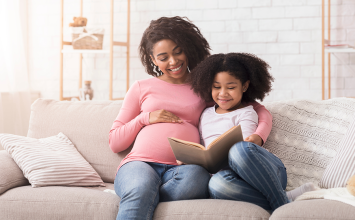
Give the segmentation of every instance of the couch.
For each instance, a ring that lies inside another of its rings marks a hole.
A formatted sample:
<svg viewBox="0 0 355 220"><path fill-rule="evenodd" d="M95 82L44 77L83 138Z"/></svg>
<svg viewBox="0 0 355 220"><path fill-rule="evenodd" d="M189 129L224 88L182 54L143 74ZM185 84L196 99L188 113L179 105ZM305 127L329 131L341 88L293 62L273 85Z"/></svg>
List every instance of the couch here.
<svg viewBox="0 0 355 220"><path fill-rule="evenodd" d="M25 219L41 220L54 219L73 219L77 220L84 219L115 219L119 208L119 197L111 193L104 192L105 189L114 189L113 184L117 167L126 154L130 151L131 147L125 151L117 154L112 153L108 145L108 134L112 124L120 109L122 101L87 101L77 102L59 101L44 99L38 99L32 106L28 133L27 137L40 138L48 137L63 132L73 143L79 152L97 172L105 183L106 187L75 187L55 186L32 188L10 155L4 150L0 150L0 188L7 189L0 194L0 220ZM317 199L292 202L277 209L271 214L258 206L244 202L236 201L205 199L159 203L154 214L154 219L158 220L165 219L244 219L262 220L297 219L355 219L355 207L336 201ZM299 106L303 106L306 100L293 100L289 101L264 103L266 107L270 110L275 120L288 120L299 117L292 110L298 112L304 111ZM283 142L277 139L285 125L278 121L274 121L278 126L274 127L270 135L270 142L277 150L277 144ZM344 111L348 114L355 111L355 101L351 99L342 99L336 103L345 103L346 107ZM332 101L310 101L312 109L325 107L329 109L333 106ZM325 167L321 167L313 177L303 176L304 181L318 181ZM293 179L288 186L290 190L303 182L294 181L295 174L289 174ZM314 132L323 132L324 129L314 129ZM279 118L283 111L286 117ZM344 128L338 135L344 135ZM293 134L293 138L297 140L297 135ZM325 163L332 159L330 155ZM285 113L286 109L292 113ZM349 123L343 123L345 127ZM314 119L313 115L308 116Z"/></svg>

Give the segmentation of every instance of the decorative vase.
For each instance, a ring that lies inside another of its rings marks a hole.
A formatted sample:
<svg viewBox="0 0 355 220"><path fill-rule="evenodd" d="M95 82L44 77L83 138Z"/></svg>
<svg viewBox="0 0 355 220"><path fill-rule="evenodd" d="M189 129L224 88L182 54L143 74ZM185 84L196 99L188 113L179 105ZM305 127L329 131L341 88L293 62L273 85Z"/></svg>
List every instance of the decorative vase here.
<svg viewBox="0 0 355 220"><path fill-rule="evenodd" d="M85 85L83 89L82 90L80 99L83 100L92 100L93 96L93 89L91 87L91 81L84 81L84 85Z"/></svg>

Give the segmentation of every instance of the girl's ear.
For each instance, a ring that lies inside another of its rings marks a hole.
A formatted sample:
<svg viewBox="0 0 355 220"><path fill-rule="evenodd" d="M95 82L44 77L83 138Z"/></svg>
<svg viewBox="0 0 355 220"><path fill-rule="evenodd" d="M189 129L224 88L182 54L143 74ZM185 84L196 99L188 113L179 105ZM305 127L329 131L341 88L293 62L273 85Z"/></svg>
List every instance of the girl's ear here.
<svg viewBox="0 0 355 220"><path fill-rule="evenodd" d="M156 62L153 56L151 54L150 57L152 61L154 64L155 65L157 66Z"/></svg>
<svg viewBox="0 0 355 220"><path fill-rule="evenodd" d="M243 92L246 92L249 86L250 82L250 80L246 81L243 85Z"/></svg>

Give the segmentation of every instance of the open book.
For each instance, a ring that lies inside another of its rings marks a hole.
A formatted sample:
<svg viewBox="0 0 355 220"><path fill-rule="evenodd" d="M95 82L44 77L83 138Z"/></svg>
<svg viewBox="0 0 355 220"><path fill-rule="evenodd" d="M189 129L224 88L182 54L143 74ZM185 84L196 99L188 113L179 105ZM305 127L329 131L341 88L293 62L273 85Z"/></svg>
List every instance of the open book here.
<svg viewBox="0 0 355 220"><path fill-rule="evenodd" d="M200 165L212 174L217 172L228 164L228 154L229 150L234 144L238 142L243 141L242 130L240 125L233 127L221 135L212 142L206 147L200 144L186 141L171 137L172 138L168 138L171 147L177 160L178 160L187 164L195 164Z"/></svg>

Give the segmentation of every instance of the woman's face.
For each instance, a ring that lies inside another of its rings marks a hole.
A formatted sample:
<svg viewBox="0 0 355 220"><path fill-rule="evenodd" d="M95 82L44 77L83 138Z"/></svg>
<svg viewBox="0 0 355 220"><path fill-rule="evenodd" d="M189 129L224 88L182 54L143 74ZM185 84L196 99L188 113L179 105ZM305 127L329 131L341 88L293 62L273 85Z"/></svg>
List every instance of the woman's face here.
<svg viewBox="0 0 355 220"><path fill-rule="evenodd" d="M173 41L169 39L164 39L157 42L153 47L153 55L151 55L152 60L157 67L164 73L160 76L158 78L167 82L175 84L184 84L187 76L188 70L187 71L188 62L187 58L183 50Z"/></svg>

